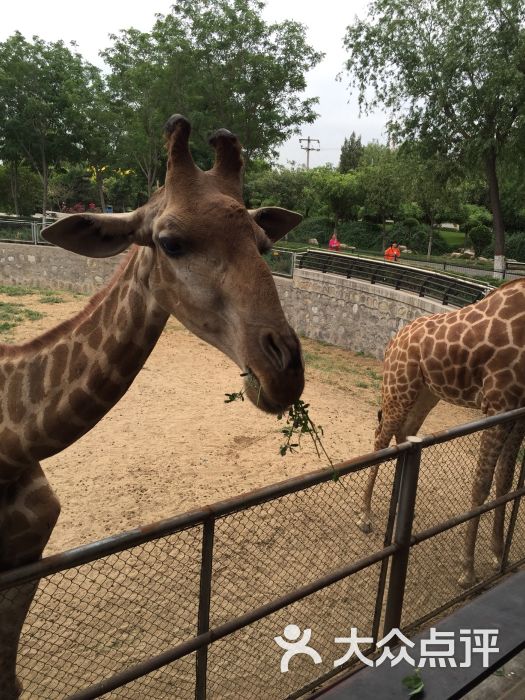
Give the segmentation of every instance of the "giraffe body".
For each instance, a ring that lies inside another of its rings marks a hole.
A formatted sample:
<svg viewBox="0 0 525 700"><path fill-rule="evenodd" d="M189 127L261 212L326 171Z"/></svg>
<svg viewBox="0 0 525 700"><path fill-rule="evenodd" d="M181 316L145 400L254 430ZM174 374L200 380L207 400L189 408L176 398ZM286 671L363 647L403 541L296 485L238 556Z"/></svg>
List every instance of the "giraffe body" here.
<svg viewBox="0 0 525 700"><path fill-rule="evenodd" d="M385 354L380 421L375 436L375 450L381 449L389 445L393 436L398 443L417 433L431 409L441 400L457 405L479 409L487 416L525 406L525 280L515 280L493 291L481 301L458 310L417 319L401 329L388 346ZM514 426L502 425L484 431L481 439L480 452L472 488L472 507L482 504L487 498L496 471L496 496L504 495L511 487L514 463L525 432L525 423L519 420ZM473 519L468 523L464 549L460 585L467 587L474 584L474 551L479 519ZM377 468L373 468L370 472L358 525L365 533L371 530L371 503ZM492 546L495 564L500 562L503 550L504 506L495 511Z"/></svg>
<svg viewBox="0 0 525 700"><path fill-rule="evenodd" d="M114 215L80 214L61 219L43 232L48 240L73 252L94 257L110 256L132 248L106 288L97 293L79 314L32 341L19 346L0 345L0 572L29 563L40 558L59 516L60 505L40 466L40 461L64 449L88 431L122 398L153 349L170 315L174 315L190 330L228 355L247 376L246 394L260 409L279 413L300 397L304 384L304 368L299 341L283 315L273 277L260 255L302 219L298 214L273 207L247 212L241 196L242 161L240 144L230 132L221 129L209 140L216 152L215 166L205 173L194 165L189 148L190 124L177 114L166 125L168 164L165 186L156 192L145 206L130 214ZM29 584L0 593L0 699L15 700L22 690L16 676L16 658L22 626L37 586Z"/></svg>

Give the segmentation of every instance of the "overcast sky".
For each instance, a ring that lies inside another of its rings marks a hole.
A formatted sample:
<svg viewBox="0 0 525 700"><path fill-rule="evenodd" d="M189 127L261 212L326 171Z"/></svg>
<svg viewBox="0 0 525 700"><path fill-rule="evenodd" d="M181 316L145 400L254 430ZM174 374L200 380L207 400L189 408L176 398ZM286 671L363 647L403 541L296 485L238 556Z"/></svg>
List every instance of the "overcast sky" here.
<svg viewBox="0 0 525 700"><path fill-rule="evenodd" d="M342 41L346 26L351 23L355 15L365 16L368 0L324 0L320 2L308 2L304 0L267 0L264 15L267 21L296 20L307 26L307 40L316 49L327 54L319 66L309 73L306 95L320 97L317 111L321 115L315 123L304 128L302 133L286 143L281 150L281 162L293 161L304 163L306 154L300 147L299 137L319 139L321 151L309 154L311 167L329 162L337 164L344 137L355 131L365 143L375 139L385 143L385 117L382 113L360 118L355 97L349 94L346 80L336 82L336 76L342 69L345 57ZM17 30L29 38L35 34L48 41L61 39L66 42L75 41L78 45L78 50L88 61L103 66L97 52L111 44L107 35L131 27L146 31L152 27L155 13L167 14L174 0L153 0L142 2L126 0L92 0L88 3L78 3L62 0L16 0L3 3L0 27L0 41Z"/></svg>

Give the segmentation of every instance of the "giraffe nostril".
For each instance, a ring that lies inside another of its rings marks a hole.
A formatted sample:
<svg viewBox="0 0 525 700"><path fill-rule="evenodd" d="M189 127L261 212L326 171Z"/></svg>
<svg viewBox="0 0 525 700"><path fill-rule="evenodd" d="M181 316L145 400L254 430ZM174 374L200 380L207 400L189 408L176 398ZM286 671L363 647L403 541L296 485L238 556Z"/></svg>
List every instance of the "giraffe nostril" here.
<svg viewBox="0 0 525 700"><path fill-rule="evenodd" d="M272 332L263 334L261 341L263 350L270 363L279 371L284 371L288 366L290 359L290 354L288 349L284 343L277 338L271 333Z"/></svg>

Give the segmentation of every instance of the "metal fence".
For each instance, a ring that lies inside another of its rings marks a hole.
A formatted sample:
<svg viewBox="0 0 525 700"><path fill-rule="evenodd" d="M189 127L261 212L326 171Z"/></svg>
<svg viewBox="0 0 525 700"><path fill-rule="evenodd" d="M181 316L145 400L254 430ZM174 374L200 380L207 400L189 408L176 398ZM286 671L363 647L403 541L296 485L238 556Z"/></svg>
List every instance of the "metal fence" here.
<svg viewBox="0 0 525 700"><path fill-rule="evenodd" d="M365 280L373 284L379 284L414 293L421 297L436 299L443 304L462 307L483 298L492 288L486 285L427 270L353 256L323 251L310 250L297 256L296 266L339 275L349 278Z"/></svg>
<svg viewBox="0 0 525 700"><path fill-rule="evenodd" d="M466 258L446 259L435 257L429 258L411 254L402 254L395 264L408 265L414 267L420 267L478 279L486 278L488 280L494 280L494 269L492 265L485 263L476 264L475 259ZM521 278L525 276L525 263L508 260L505 263L505 268L498 273L502 279L508 280ZM384 260L383 256L375 251L356 249L354 254L373 259Z"/></svg>
<svg viewBox="0 0 525 700"><path fill-rule="evenodd" d="M274 275L286 277L293 277L295 265L295 256L294 252L288 250L277 248L273 248L270 252L264 255L264 257Z"/></svg>
<svg viewBox="0 0 525 700"><path fill-rule="evenodd" d="M523 408L338 464L335 471L324 469L58 555L0 575L0 595L11 596L25 581L41 579L38 590L23 631L19 654L19 673L28 697L46 700L68 697L78 700L105 695L132 700L154 699L276 700L297 698L334 674L334 661L343 654L333 641L356 627L361 635L378 639L385 628L401 627L406 633L525 562L525 511L520 501L525 492L523 449L518 456L512 492L471 511L469 494L482 432L497 424L525 418ZM323 658L320 664L299 656L286 674L280 672L281 650L274 640L291 623L312 630L311 643ZM475 565L480 582L465 592L459 588L460 554L465 521L481 514ZM498 571L492 571L490 552L490 510L506 502L506 552ZM375 527L370 535L363 534L354 523L370 467L380 465L373 504Z"/></svg>
<svg viewBox="0 0 525 700"><path fill-rule="evenodd" d="M51 245L41 237L41 232L44 227L44 223L40 221L18 219L4 218L0 217L0 242L35 244L40 244Z"/></svg>

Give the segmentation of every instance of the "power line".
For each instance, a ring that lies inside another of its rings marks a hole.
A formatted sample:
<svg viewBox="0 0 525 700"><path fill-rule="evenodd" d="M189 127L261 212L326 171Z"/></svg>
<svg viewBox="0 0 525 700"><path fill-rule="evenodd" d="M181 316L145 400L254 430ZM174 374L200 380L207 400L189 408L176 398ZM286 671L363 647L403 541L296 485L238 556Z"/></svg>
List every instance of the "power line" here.
<svg viewBox="0 0 525 700"><path fill-rule="evenodd" d="M310 136L305 139L299 139L301 146L301 150L306 150L307 154L306 161L306 169L309 169L309 159L310 151L314 150L316 151L320 151L320 141L317 139L312 139ZM311 143L317 143L319 147L312 146L311 147ZM307 143L306 147L302 145L303 141Z"/></svg>

